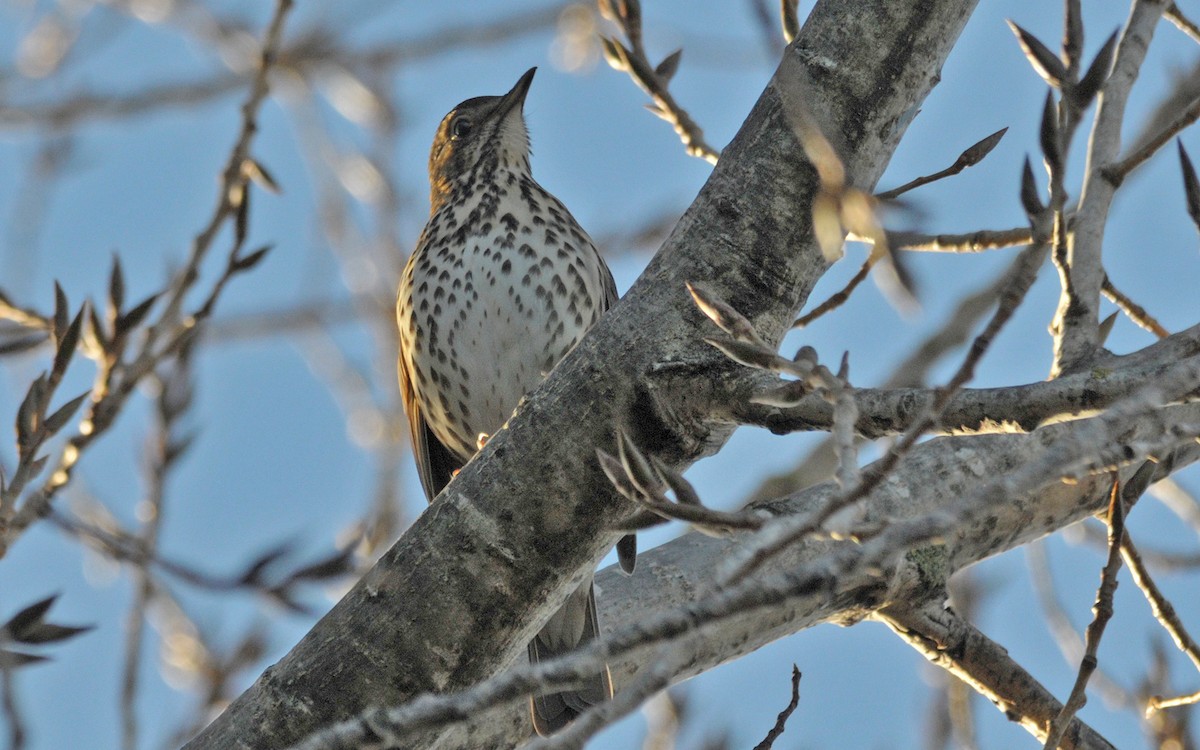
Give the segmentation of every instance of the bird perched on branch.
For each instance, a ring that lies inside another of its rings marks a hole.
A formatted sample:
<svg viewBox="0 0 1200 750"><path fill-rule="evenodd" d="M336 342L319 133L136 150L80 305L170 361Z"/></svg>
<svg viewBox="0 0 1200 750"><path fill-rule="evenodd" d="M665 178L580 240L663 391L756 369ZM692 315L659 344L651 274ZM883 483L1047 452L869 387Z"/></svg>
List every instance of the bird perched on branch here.
<svg viewBox="0 0 1200 750"><path fill-rule="evenodd" d="M399 381L423 488L431 501L494 432L502 427L520 402L573 347L617 298L613 277L595 246L564 205L531 177L530 144L522 108L536 68L525 73L507 94L466 99L447 114L438 127L430 154L431 215L405 268L398 293L397 318L400 338ZM590 575L528 646L531 662L563 653L595 638L599 629ZM587 708L613 696L607 668L578 689L532 698L532 714L535 731L543 735L556 731ZM617 544L623 567L631 571L635 548L632 535Z"/></svg>

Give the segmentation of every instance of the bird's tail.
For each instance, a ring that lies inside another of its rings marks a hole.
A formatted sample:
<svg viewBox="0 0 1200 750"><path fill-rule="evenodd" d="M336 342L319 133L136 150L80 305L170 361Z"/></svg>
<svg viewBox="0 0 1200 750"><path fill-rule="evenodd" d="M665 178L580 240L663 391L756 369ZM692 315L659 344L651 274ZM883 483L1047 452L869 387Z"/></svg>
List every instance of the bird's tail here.
<svg viewBox="0 0 1200 750"><path fill-rule="evenodd" d="M575 591L541 631L529 644L528 651L531 664L550 659L594 640L598 634L597 612L592 581L588 580ZM613 692L610 671L606 668L589 678L584 686L578 689L535 696L531 698L531 712L534 729L540 736L547 736L559 730L590 707L612 698Z"/></svg>

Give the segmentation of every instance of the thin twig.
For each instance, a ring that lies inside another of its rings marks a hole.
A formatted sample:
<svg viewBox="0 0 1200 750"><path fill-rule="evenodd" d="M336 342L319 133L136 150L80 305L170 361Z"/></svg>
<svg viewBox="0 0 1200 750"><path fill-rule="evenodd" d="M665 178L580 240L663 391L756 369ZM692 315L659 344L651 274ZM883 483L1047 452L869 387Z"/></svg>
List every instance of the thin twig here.
<svg viewBox="0 0 1200 750"><path fill-rule="evenodd" d="M720 156L720 150L706 143L702 130L668 90L668 84L678 65L680 51L671 54L656 66L650 62L642 40L641 10L639 0L622 0L615 5L609 0L599 0L601 14L621 27L629 46L614 39L602 37L606 60L615 70L627 72L633 81L651 97L652 104L646 106L652 113L671 124L685 146L688 154L715 164Z"/></svg>
<svg viewBox="0 0 1200 750"><path fill-rule="evenodd" d="M1033 231L1028 226L1002 230L982 230L969 233L932 235L906 231L888 231L889 245L898 250L947 253L974 253L1029 244L1034 241ZM851 240L870 242L869 238L850 236Z"/></svg>
<svg viewBox="0 0 1200 750"><path fill-rule="evenodd" d="M26 735L24 721L17 702L15 679L15 669L5 661L0 660L0 693L2 697L3 714L9 726L9 750L21 750L25 747Z"/></svg>
<svg viewBox="0 0 1200 750"><path fill-rule="evenodd" d="M1103 278L1102 255L1103 236L1116 188L1104 175L1103 168L1118 158L1127 102L1164 9L1163 4L1149 0L1134 0L1128 23L1120 37L1111 71L1104 80L1088 144L1087 171L1079 205L1070 233L1069 261L1055 253L1062 277L1063 289L1053 323L1054 339L1054 375L1085 364L1100 347L1099 302ZM1056 237L1064 237L1066 228L1062 221L1056 221ZM1063 138L1058 143L1068 145L1070 138ZM1071 128L1061 128L1062 132L1070 133Z"/></svg>
<svg viewBox="0 0 1200 750"><path fill-rule="evenodd" d="M859 270L847 283L844 287L816 307L793 322L791 328L796 329L804 328L818 318L836 309L848 301L849 297L861 282L866 279L877 258L876 253L870 253Z"/></svg>
<svg viewBox="0 0 1200 750"><path fill-rule="evenodd" d="M1087 682L1098 665L1097 652L1106 627L1113 614L1112 600L1117 586L1117 577L1121 564L1121 548L1125 533L1124 528L1125 513L1119 478L1114 474L1107 518L1109 529L1109 552L1093 608L1094 618L1087 628L1085 638L1085 650L1073 688L1066 702L1052 723L1043 750L1054 750L1058 748L1063 736L1073 717L1086 703L1086 690Z"/></svg>
<svg viewBox="0 0 1200 750"><path fill-rule="evenodd" d="M1082 658L1085 648L1083 641L1057 597L1055 590L1056 586L1046 553L1046 544L1044 540L1038 540L1025 547L1030 575L1036 597L1049 631L1065 661L1072 666ZM1092 679L1094 686L1098 688L1106 704L1114 706L1127 707L1137 704L1131 693L1106 673L1104 669L1098 668ZM1103 550L1108 551L1106 542Z"/></svg>
<svg viewBox="0 0 1200 750"><path fill-rule="evenodd" d="M936 599L924 604L898 603L882 610L874 616L932 663L968 685L1040 741L1044 741L1051 721L1063 707L1046 688L1012 657L1008 651L974 626L966 617ZM1071 723L1072 732L1060 750L1110 748L1114 747L1089 726L1073 716Z"/></svg>
<svg viewBox="0 0 1200 750"><path fill-rule="evenodd" d="M1200 28L1193 22L1184 15L1175 2L1171 2L1163 16L1194 41L1200 43Z"/></svg>
<svg viewBox="0 0 1200 750"><path fill-rule="evenodd" d="M135 565L134 594L126 620L125 657L120 698L122 725L122 745L125 750L136 750L138 745L137 698L146 619L156 590L150 565L157 554L166 496L166 479L190 441L187 436L177 434L179 421L192 404L192 390L190 380L190 349L175 360L169 373L160 378L155 414L155 431L147 447L148 461L147 493L143 505L146 517L137 539L139 547L147 556Z"/></svg>
<svg viewBox="0 0 1200 750"><path fill-rule="evenodd" d="M935 173L917 178L896 188L878 193L874 196L879 200L884 201L893 200L903 194L917 188L945 178L959 174L964 170L977 164L991 152L1003 137L1008 128L1006 127L982 139L968 148L958 156L955 162L948 167Z"/></svg>
<svg viewBox="0 0 1200 750"><path fill-rule="evenodd" d="M642 620L615 627L611 632L567 655L535 665L519 665L456 694L426 694L402 706L368 710L362 714L314 732L292 747L309 750L382 738L405 745L403 737L459 722L488 708L519 701L532 692L560 689L576 684L605 665L650 647L658 651L671 643L694 636L699 628L777 608L783 603L830 595L834 582L856 580L874 588L894 570L898 556L911 549L954 538L969 522L977 525L988 507L1004 497L1028 496L1060 476L1080 476L1133 455L1166 455L1179 448L1182 460L1192 459L1191 445L1200 426L1193 424L1181 432L1178 413L1161 407L1162 400L1181 388L1195 388L1199 374L1187 382L1165 384L1163 388L1148 388L1102 416L1048 428L1059 437L1045 446L1033 460L976 484L970 494L955 505L905 520L892 519L878 534L860 544L839 544L831 553L780 572L717 589L682 606ZM1130 424L1141 424L1135 435L1130 436ZM1194 413L1193 407L1176 407Z"/></svg>
<svg viewBox="0 0 1200 750"><path fill-rule="evenodd" d="M175 278L167 295L167 303L156 322L147 328L139 354L129 363L120 362L120 350L109 353L93 386L92 400L77 433L68 440L51 475L38 490L27 497L0 536L0 558L29 525L49 513L52 498L70 481L82 453L112 425L126 400L140 382L167 358L177 355L195 334L197 320L206 316L217 294L232 274L249 267L250 256L239 258L237 253L245 234L235 228L235 238L226 270L197 314L184 318L181 313L185 297L198 278L201 263L224 225L231 221L238 225L244 218L249 177L250 145L258 128L258 113L269 92L269 77L281 44L284 21L294 0L277 0L275 11L265 33L257 71L249 94L241 109L242 115L241 127L223 172L216 208L205 227L195 238L187 265ZM159 338L166 338L165 344L157 345Z"/></svg>
<svg viewBox="0 0 1200 750"><path fill-rule="evenodd" d="M327 71L330 63L353 70L386 72L464 48L475 49L542 32L561 19L562 5L556 2L548 6L522 11L488 24L481 24L476 20L466 21L419 38L391 39L370 46L340 45L320 26L281 49L276 59L291 73L312 80ZM245 88L257 74L252 71L222 71L197 81L155 83L129 93L117 91L86 91L58 101L31 103L0 102L0 130L62 131L108 120L119 120L146 115L165 109L200 105Z"/></svg>
<svg viewBox="0 0 1200 750"><path fill-rule="evenodd" d="M1106 273L1102 285L1102 293L1111 301L1132 321L1140 327L1152 333L1159 338L1165 338L1171 334L1150 314L1141 306L1115 288L1107 274Z"/></svg>
<svg viewBox="0 0 1200 750"><path fill-rule="evenodd" d="M1171 708L1193 705L1200 703L1200 691L1189 694L1170 697L1163 697L1155 696L1150 699L1147 708L1157 710L1165 710Z"/></svg>
<svg viewBox="0 0 1200 750"><path fill-rule="evenodd" d="M1177 135L1200 118L1200 98L1197 98L1173 121L1153 136L1149 138L1133 153L1103 170L1106 177L1116 184L1120 184L1128 175L1147 161Z"/></svg>
<svg viewBox="0 0 1200 750"><path fill-rule="evenodd" d="M1129 568L1133 580L1142 592L1150 606L1155 618L1169 634L1176 645L1191 661L1200 672L1200 647L1190 635L1174 608L1154 582L1129 534L1126 532L1121 541L1120 552L1125 563ZM1154 696L1148 702L1148 709L1156 709L1164 707L1162 702L1172 700Z"/></svg>
<svg viewBox="0 0 1200 750"><path fill-rule="evenodd" d="M778 714L776 722L763 740L753 750L771 750L775 742L785 731L787 721L798 706L800 698L799 690L801 677L801 673L798 667L793 663L791 681L791 697L787 706Z"/></svg>
<svg viewBox="0 0 1200 750"><path fill-rule="evenodd" d="M773 533L769 543L749 546L745 555L722 579L726 583L747 576L780 550L817 531L836 513L863 498L893 470L903 456L937 421L950 400L973 376L975 368L995 337L1015 312L1031 286L1044 259L1046 250L1044 245L1036 244L1023 251L1019 262L1010 271L998 306L985 328L974 340L970 350L959 368L947 384L938 390L934 401L925 412L869 471L863 472L859 485L843 491L833 498L819 511L803 519L777 522L778 532ZM785 531L779 523L785 523L788 527Z"/></svg>

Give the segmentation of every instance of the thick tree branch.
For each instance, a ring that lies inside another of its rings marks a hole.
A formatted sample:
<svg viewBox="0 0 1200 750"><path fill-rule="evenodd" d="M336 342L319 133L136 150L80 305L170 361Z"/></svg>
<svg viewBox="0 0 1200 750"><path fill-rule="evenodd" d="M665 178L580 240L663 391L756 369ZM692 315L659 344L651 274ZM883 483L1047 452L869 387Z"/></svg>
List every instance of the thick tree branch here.
<svg viewBox="0 0 1200 750"><path fill-rule="evenodd" d="M709 416L714 403L727 399L731 363L701 340L704 320L685 292L686 280L705 280L749 318L765 339L777 343L826 265L810 231L816 179L792 130L802 103L809 120L839 142L851 183L865 190L873 187L975 5L954 0L819 4L735 140L728 146L705 187L635 287L552 374L510 422L351 592L286 656L189 745L193 748L230 748L288 744L331 722L357 714L370 705L397 705L419 694L463 689L494 674L523 654L526 643L618 535L612 528L627 512L595 462L595 447L611 449L617 426L623 426L642 447L678 469L720 446L730 429ZM694 402L665 410L655 382L658 374L692 372Z"/></svg>
<svg viewBox="0 0 1200 750"><path fill-rule="evenodd" d="M964 389L951 398L939 421L938 431L945 433L1029 431L1049 420L1074 417L1105 408L1128 396L1143 385L1187 368L1195 369L1200 362L1194 354L1181 361L1151 361L1131 363L1127 368L1100 367L1051 380L1016 386L993 388ZM908 388L881 389L857 388L851 392L860 412L855 428L861 437L876 438L900 434L934 402L936 389ZM747 398L728 404L728 418L737 423L759 425L779 434L800 431L828 431L832 425L833 407L820 396L815 394L807 397L796 407L780 408L754 403ZM779 382L769 376L750 378L745 388L751 393L775 386Z"/></svg>
<svg viewBox="0 0 1200 750"><path fill-rule="evenodd" d="M944 591L945 581L959 569L1020 546L1104 510L1112 481L1107 473L1087 475L1072 483L1057 481L1063 446L1081 446L1097 436L1103 417L1044 427L1034 433L941 438L916 446L903 463L864 503L862 525L885 523L900 536L919 540L932 523L950 529L937 544L914 540L911 549L875 539L862 544L811 536L770 559L754 576L731 588L713 592L713 572L739 554L754 537L716 538L692 533L643 554L638 574L624 577L614 566L597 575L604 640L563 658L535 666L523 664L462 694L426 695L405 706L363 714L375 733L414 746L413 733L462 722L440 747L498 746L521 736L509 734L527 709L519 700L535 685L569 684L608 660L618 691L668 647L673 658L686 654L675 670L678 677L689 677L750 652L778 638L824 622L851 624L893 605L926 600ZM1132 446L1160 438L1163 423L1200 424L1200 405L1173 407L1138 427L1130 424L1119 444L1103 446L1132 458L1119 472L1127 480L1141 464ZM815 514L840 492L835 483L828 482L759 508L793 519ZM364 722L356 719L318 733L301 746L307 749L348 746L369 737ZM1186 447L1162 453L1155 479L1200 458L1200 446L1189 440ZM1007 492L989 492L994 477L1018 476L1037 464L1045 468ZM487 709L508 705L508 720L503 713ZM1049 703L1029 715L1049 714ZM983 498L969 513L963 509Z"/></svg>
<svg viewBox="0 0 1200 750"><path fill-rule="evenodd" d="M939 601L932 601L918 608L902 604L884 609L878 617L930 662L946 670L968 684L1040 741L1045 742L1049 725L1063 707L1044 686L1009 655L1007 650ZM1063 735L1059 747L1065 750L1113 750L1114 746L1087 725L1073 718Z"/></svg>

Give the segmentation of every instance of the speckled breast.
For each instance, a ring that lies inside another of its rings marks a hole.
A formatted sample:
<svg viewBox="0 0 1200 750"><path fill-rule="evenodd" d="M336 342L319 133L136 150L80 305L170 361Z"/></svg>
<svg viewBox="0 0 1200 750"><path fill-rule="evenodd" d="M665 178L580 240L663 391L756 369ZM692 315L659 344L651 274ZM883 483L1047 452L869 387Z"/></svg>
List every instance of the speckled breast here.
<svg viewBox="0 0 1200 750"><path fill-rule="evenodd" d="M474 453L479 433L492 434L502 426L520 401L581 338L607 307L612 281L595 247L562 204L526 175L501 171L496 180L458 192L432 216L421 241L406 266L399 293L398 316L403 356L408 356L414 391L427 422L441 442L465 459Z"/></svg>

